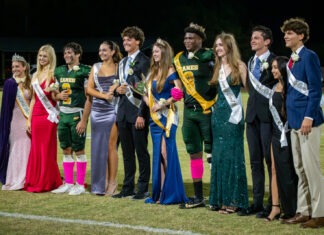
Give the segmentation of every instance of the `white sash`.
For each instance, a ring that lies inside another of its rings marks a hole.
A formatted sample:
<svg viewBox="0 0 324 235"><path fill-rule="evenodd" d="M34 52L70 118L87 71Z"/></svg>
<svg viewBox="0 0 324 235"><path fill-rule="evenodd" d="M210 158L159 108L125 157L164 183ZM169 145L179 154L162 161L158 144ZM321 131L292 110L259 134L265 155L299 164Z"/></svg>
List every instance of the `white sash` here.
<svg viewBox="0 0 324 235"><path fill-rule="evenodd" d="M256 79L252 72L249 71L249 78L254 88L258 93L262 95L266 98L269 99L272 95L272 90L267 87L263 85L262 85L260 81Z"/></svg>
<svg viewBox="0 0 324 235"><path fill-rule="evenodd" d="M137 98L133 96L133 92L130 87L129 85L125 79L124 74L123 63L123 59L119 64L119 78L120 84L126 83L128 85L127 88L127 92L125 94L128 99L132 104L138 108L139 108L142 102L142 100L138 99Z"/></svg>
<svg viewBox="0 0 324 235"><path fill-rule="evenodd" d="M297 80L293 74L291 72L287 64L286 68L289 82L292 87L298 91L306 96L308 96L309 92L308 87L308 85L302 81Z"/></svg>
<svg viewBox="0 0 324 235"><path fill-rule="evenodd" d="M98 78L98 74L99 70L102 65L102 63L97 63L95 64L94 65L94 81L97 88L100 93L103 93L103 89L99 83Z"/></svg>
<svg viewBox="0 0 324 235"><path fill-rule="evenodd" d="M58 118L59 112L57 105L55 108L52 104L48 99L40 86L38 82L38 81L37 77L34 82L32 84L34 90L37 95L43 106L46 110L48 114L49 114L47 119L51 122L54 123L54 122L57 123L59 122Z"/></svg>
<svg viewBox="0 0 324 235"><path fill-rule="evenodd" d="M238 98L236 98L227 81L225 71L223 65L222 65L220 70L219 73L219 83L222 91L228 103L232 110L229 120L229 122L233 123L234 124L238 124L241 120L243 115L242 114L242 106L240 98L240 94Z"/></svg>
<svg viewBox="0 0 324 235"><path fill-rule="evenodd" d="M29 115L29 110L30 112L29 105L27 103L23 93L23 89L20 88L18 84L16 99L16 101L25 118L27 119Z"/></svg>
<svg viewBox="0 0 324 235"><path fill-rule="evenodd" d="M271 91L271 96L269 100L269 108L271 112L273 118L276 125L281 132L281 136L280 139L281 147L284 147L288 145L286 137L286 134L285 134L288 130L288 123L287 121L284 125L280 118L280 116L276 108L274 107L272 98L276 88L277 84L276 83Z"/></svg>
<svg viewBox="0 0 324 235"><path fill-rule="evenodd" d="M102 65L101 61L100 63L98 63L94 64L94 77L93 75L94 79L94 82L97 88L100 93L105 93L105 92L101 86L98 80L98 74L99 70ZM119 100L115 97L113 97L111 101L105 100L109 103L113 105L117 105Z"/></svg>

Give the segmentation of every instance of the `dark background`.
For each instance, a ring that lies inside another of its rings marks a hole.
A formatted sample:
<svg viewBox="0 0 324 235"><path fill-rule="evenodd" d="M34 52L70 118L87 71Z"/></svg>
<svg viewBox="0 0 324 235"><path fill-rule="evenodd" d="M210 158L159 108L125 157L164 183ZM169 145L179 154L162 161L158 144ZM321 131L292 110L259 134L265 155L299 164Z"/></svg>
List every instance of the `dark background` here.
<svg viewBox="0 0 324 235"><path fill-rule="evenodd" d="M11 56L15 50L18 37L18 43L31 38L46 39L55 46L58 38L67 42L73 39L82 41L82 47L87 48L82 61L89 64L95 63L98 59L97 53L100 42L104 39L111 39L116 41L123 51L120 35L121 31L127 26L135 25L142 28L147 39L143 48L148 55L150 52L152 43L159 37L168 40L176 52L183 50L183 30L191 22L198 23L206 28L207 39L203 45L207 47L212 47L215 36L222 31L233 33L238 43L244 61L247 61L251 54L249 42L251 28L260 23L273 29L274 43L271 49L277 54L290 56L290 51L284 47L283 33L279 30L285 19L292 17L303 17L310 26L310 39L305 45L318 53L322 64L324 60L323 30L321 24L323 13L320 7L311 1L296 0L292 2L286 1L265 1L229 0L225 1L215 0L172 0L159 1L123 0L58 0L54 1L38 0L0 0L0 38L16 38L15 43L12 43L12 50L7 52ZM62 63L62 47L55 48L58 54L58 64ZM40 39L40 43L35 45L33 49L35 53L42 44ZM32 58L29 50L29 56L31 63L35 63L36 58ZM98 40L89 40L98 38Z"/></svg>

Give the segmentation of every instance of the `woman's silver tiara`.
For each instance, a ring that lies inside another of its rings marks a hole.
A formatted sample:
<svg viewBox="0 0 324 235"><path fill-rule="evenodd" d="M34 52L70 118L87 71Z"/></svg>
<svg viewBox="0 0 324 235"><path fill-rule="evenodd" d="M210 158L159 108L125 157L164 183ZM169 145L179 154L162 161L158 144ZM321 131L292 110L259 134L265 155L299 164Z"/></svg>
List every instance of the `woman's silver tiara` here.
<svg viewBox="0 0 324 235"><path fill-rule="evenodd" d="M158 38L156 42L158 44L162 45L164 48L166 46L162 39L160 38Z"/></svg>
<svg viewBox="0 0 324 235"><path fill-rule="evenodd" d="M21 56L15 53L12 57L12 62L15 61L17 61L27 63L24 57Z"/></svg>

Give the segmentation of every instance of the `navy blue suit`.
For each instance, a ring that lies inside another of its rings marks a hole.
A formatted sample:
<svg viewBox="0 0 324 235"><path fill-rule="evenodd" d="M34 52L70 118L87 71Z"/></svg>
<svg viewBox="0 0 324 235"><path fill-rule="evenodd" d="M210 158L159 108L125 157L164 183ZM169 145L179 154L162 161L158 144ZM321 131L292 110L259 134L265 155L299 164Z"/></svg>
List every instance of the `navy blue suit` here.
<svg viewBox="0 0 324 235"><path fill-rule="evenodd" d="M319 163L320 161L320 144L321 130L320 126L324 121L322 109L320 103L322 92L321 85L321 80L322 76L319 58L315 52L303 46L298 53L299 59L294 62L293 66L290 70L296 80L301 81L307 84L308 95L302 93L296 89L288 82L286 104L288 124L291 129L291 136L292 150L295 169L298 176L298 194L297 209L296 213L300 213L303 215L309 215L313 218L324 217L324 182ZM307 118L312 118L312 128L310 132L305 135L305 129L307 132L307 122L304 123L304 127L302 129L303 122Z"/></svg>
<svg viewBox="0 0 324 235"><path fill-rule="evenodd" d="M309 95L307 96L301 93L291 86L288 81L287 96L286 103L288 123L290 128L295 129L299 129L305 116L313 119L313 127L318 126L324 122L323 113L320 104L322 93L321 89L319 89L322 85L320 77L322 77L320 63L318 56L312 51L305 47L303 47L299 54L299 60L295 62L291 70L292 74L294 75L297 80L302 81L308 85Z"/></svg>
<svg viewBox="0 0 324 235"><path fill-rule="evenodd" d="M139 175L137 185L137 193L141 194L148 192L148 189L150 177L150 156L147 147L148 143L149 123L149 109L143 100L139 108L137 107L129 101L126 95L119 95L120 99L118 104L117 115L117 121L119 136L123 154L124 168L124 178L122 190L122 193L126 194L130 194L134 193L135 189L136 158L137 155L139 170ZM139 52L133 60L134 66L132 67L133 73L128 75L126 80L128 84L135 86L136 81L142 78L142 75L146 76L149 68L150 62L149 58L144 53ZM145 120L145 127L142 129L136 129L135 124L137 117L143 117ZM141 95L133 92L135 98L142 99ZM123 63L127 58L126 56L119 64Z"/></svg>
<svg viewBox="0 0 324 235"><path fill-rule="evenodd" d="M261 94L258 93L254 88L249 78L248 80L249 94L246 111L246 121L247 125L246 132L249 150L250 161L253 187L253 206L258 209L263 208L263 200L265 192L265 182L264 159L266 163L269 179L271 179L271 158L270 151L272 131L272 120L269 108L269 100ZM271 72L271 66L269 68L262 71L259 81L263 85L271 89L276 82ZM274 58L275 54L271 52L267 59L268 64L271 65ZM271 208L272 201L271 198L271 188L269 183L270 196L269 194L267 209ZM249 68L251 68L253 57L248 61Z"/></svg>

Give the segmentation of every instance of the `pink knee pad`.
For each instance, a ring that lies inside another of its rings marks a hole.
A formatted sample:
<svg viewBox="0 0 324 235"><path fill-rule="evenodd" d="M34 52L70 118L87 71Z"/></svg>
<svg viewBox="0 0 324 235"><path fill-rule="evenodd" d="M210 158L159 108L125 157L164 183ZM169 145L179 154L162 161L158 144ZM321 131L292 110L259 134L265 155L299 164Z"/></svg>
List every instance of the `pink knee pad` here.
<svg viewBox="0 0 324 235"><path fill-rule="evenodd" d="M193 179L201 179L203 176L204 169L203 160L202 158L198 159L192 159L190 160L191 174Z"/></svg>

